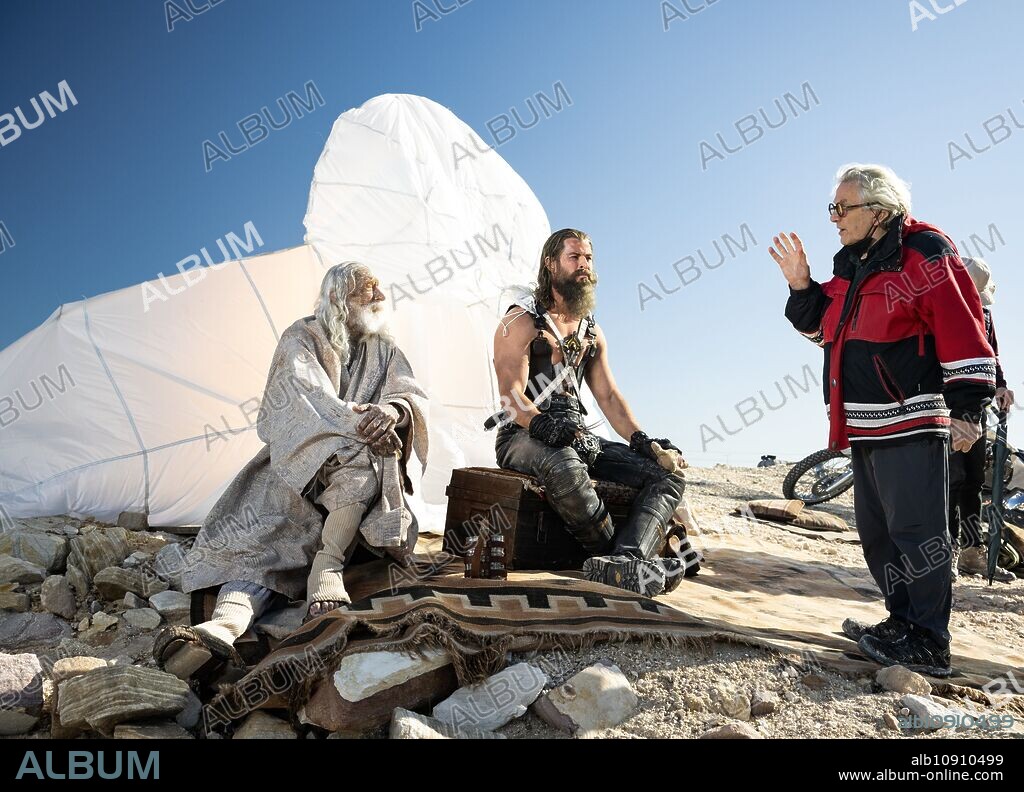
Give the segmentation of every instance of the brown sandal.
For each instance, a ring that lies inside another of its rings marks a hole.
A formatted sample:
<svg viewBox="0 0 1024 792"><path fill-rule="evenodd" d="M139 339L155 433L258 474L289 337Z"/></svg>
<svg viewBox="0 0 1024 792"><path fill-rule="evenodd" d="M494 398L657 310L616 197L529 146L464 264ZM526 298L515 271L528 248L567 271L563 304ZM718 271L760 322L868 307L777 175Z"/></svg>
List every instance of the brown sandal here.
<svg viewBox="0 0 1024 792"><path fill-rule="evenodd" d="M220 670L226 665L233 665L239 668L244 668L246 664L233 646L219 639L188 626L175 625L164 629L158 636L154 644L153 655L159 667L185 679L192 676L207 677ZM178 655L184 650L191 650L194 662L190 667ZM174 658L179 657L179 668L175 668ZM208 656L203 660L203 653ZM164 668L170 664L171 668Z"/></svg>

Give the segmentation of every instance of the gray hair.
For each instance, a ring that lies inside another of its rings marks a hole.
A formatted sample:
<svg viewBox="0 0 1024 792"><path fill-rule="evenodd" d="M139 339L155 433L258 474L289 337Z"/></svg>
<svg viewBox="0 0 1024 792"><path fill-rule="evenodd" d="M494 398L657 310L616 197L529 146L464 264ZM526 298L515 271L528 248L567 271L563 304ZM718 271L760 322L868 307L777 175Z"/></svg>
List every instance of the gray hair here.
<svg viewBox="0 0 1024 792"><path fill-rule="evenodd" d="M841 168L836 177L836 186L845 183L854 183L859 187L863 202L874 204L890 213L886 223L898 215L909 215L911 208L911 194L909 184L896 175L893 170L884 165L852 163Z"/></svg>
<svg viewBox="0 0 1024 792"><path fill-rule="evenodd" d="M357 277L361 274L370 275L371 271L368 266L357 262L349 261L331 267L324 276L318 297L314 307L314 314L324 329L332 345L338 353L343 365L348 363L350 354L349 335L347 324L349 313L348 297L354 292L357 285Z"/></svg>

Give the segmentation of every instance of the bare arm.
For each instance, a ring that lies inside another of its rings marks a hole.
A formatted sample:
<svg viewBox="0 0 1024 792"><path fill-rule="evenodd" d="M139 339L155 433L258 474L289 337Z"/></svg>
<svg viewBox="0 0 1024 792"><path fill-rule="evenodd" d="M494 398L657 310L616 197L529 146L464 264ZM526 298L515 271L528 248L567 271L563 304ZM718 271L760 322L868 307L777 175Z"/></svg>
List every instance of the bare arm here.
<svg viewBox="0 0 1024 792"><path fill-rule="evenodd" d="M493 362L502 403L513 416L516 423L524 428L529 428L530 421L541 412L526 395L525 389L529 374L529 346L536 332L528 314L509 320L520 309L513 309L498 326L494 338L494 353Z"/></svg>
<svg viewBox="0 0 1024 792"><path fill-rule="evenodd" d="M585 378L601 410L615 431L628 442L634 432L641 428L626 400L619 390L611 371L608 355L607 342L602 329L598 327L597 331L598 353L587 369Z"/></svg>

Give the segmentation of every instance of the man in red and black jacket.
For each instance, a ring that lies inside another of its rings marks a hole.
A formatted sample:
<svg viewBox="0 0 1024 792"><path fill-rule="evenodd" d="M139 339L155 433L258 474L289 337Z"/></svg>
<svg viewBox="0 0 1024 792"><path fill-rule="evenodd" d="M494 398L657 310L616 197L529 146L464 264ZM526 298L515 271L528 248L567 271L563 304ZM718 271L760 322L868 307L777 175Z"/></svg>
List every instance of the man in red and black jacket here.
<svg viewBox="0 0 1024 792"><path fill-rule="evenodd" d="M900 665L935 676L950 676L951 550L947 526L948 442L957 450L968 450L981 436L981 411L994 394L996 360L985 336L980 298L950 239L938 229L910 217L910 188L889 169L878 165L852 165L840 170L830 216L844 245L834 259L833 278L822 285L812 280L803 246L797 234L776 236L770 252L791 286L785 314L799 332L825 349L824 386L830 424L829 448L852 451L856 522L868 567L884 595L889 618L870 627L847 619L842 629L866 654L884 665Z"/></svg>

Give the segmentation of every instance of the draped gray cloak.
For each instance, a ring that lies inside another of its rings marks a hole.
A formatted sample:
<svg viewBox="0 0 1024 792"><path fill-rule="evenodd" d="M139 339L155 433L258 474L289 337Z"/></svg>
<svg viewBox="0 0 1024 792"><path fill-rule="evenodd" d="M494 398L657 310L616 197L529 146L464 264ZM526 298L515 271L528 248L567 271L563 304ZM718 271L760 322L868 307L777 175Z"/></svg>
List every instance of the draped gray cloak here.
<svg viewBox="0 0 1024 792"><path fill-rule="evenodd" d="M409 361L392 340L379 336L366 336L354 344L348 365L344 366L316 317L306 317L293 323L282 335L274 355L257 421L257 435L266 444L232 481L211 510L185 560L182 589L185 593L235 580L251 581L296 600L302 598L313 557L318 548L324 521L314 502L326 483L324 470L337 478L332 489L337 505L364 500L367 492L377 493L360 526L360 540L372 550L403 559L411 553L417 538L417 522L403 495L413 491L406 469L413 453L425 469L427 454L426 395L415 380ZM387 456L375 455L357 434L356 427L365 416L352 408L363 403L394 404L403 407L409 416L407 425L397 431L404 442L402 452Z"/></svg>

